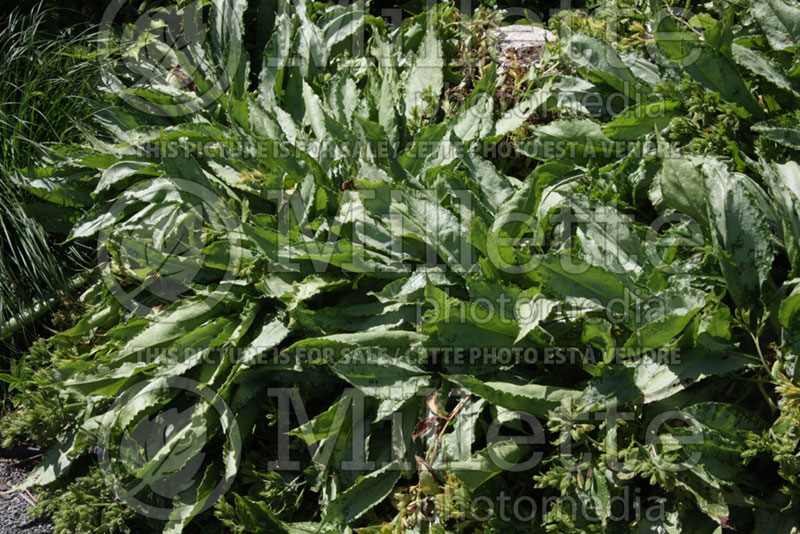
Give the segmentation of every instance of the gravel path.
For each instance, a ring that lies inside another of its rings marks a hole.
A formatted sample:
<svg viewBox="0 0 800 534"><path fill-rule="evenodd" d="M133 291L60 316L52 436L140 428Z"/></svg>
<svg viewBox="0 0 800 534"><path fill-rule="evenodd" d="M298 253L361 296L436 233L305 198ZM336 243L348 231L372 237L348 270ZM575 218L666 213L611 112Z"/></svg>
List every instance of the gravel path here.
<svg viewBox="0 0 800 534"><path fill-rule="evenodd" d="M27 515L27 510L32 505L17 494L9 495L0 495L0 534L52 534L52 526L45 521L32 519ZM22 464L17 461L0 458L0 492L5 491L23 481L26 476L26 469L33 466Z"/></svg>

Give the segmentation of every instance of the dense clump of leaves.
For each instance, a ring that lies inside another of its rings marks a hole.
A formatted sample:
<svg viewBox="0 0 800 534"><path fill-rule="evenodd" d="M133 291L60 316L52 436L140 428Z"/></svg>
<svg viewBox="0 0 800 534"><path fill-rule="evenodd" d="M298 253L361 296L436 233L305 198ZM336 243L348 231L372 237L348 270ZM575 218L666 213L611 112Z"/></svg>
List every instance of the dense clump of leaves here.
<svg viewBox="0 0 800 534"><path fill-rule="evenodd" d="M449 62L465 49L452 43L463 16L445 2L393 29L358 5L279 4L263 66L250 64L241 44L246 1L214 1L209 24L227 21L231 33L185 52L164 51L192 82L168 85L175 72L148 61L159 42L143 38L124 54L150 76L147 86L126 86L125 62L117 63L98 135L82 146L66 146L51 164L30 170L29 191L58 206L72 222L71 238L97 239L103 254L98 277L80 300L88 310L74 326L53 336L49 378L30 385L31 391L57 395L68 421L29 484L67 484L88 463L98 462L123 491L138 481L178 475L200 454L204 478L173 497L145 495L169 511L163 531L179 532L198 524L240 532L358 532L675 531L749 530L796 522L798 515L798 390L797 383L800 169L792 156L798 8L775 0L685 20L654 2L623 6L635 36L622 50L603 39L592 20L555 19L560 36L512 109L497 109L495 94L504 81L490 64L478 70L450 68ZM191 407L190 393L168 385L179 377L200 384L231 409L230 418L200 406L177 428L163 414ZM310 416L288 432L293 465L276 468L285 434L275 388L294 390ZM502 491L512 499L548 503L524 524L483 509ZM531 172L509 177L498 157L482 152L506 138ZM120 437L142 425L165 440L149 442L155 453L143 457ZM510 437L527 432L522 412L541 420L540 443L498 437L496 421ZM437 105L457 73L473 75L468 96ZM631 495L661 511L658 517L619 515ZM203 509L214 477L233 486L213 512ZM134 458L135 477L89 455L98 446L102 456ZM34 392L20 398L20 415L37 408ZM535 452L542 460L528 470L510 470ZM786 149L762 154L762 138ZM515 357L523 349L551 359ZM688 139L691 125L710 129ZM695 428L705 438L684 441ZM685 418L662 420L667 411Z"/></svg>

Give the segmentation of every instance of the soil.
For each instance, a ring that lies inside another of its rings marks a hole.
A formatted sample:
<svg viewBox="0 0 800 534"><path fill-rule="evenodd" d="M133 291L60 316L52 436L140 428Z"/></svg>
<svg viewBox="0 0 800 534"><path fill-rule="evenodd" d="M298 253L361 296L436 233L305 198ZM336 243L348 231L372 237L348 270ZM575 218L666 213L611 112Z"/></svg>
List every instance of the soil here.
<svg viewBox="0 0 800 534"><path fill-rule="evenodd" d="M45 520L31 518L27 512L34 502L35 496L29 492L6 494L2 493L7 491L23 481L27 477L27 472L35 466L35 462L0 458L0 534L52 534L52 526Z"/></svg>

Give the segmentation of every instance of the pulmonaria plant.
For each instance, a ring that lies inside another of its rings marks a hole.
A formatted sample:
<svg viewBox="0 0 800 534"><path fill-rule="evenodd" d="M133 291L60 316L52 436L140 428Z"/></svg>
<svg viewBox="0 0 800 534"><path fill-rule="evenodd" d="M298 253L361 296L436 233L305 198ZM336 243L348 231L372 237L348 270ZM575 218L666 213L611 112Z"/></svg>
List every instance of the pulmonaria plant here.
<svg viewBox="0 0 800 534"><path fill-rule="evenodd" d="M100 478L129 509L112 519L130 526L139 520L170 534L194 529L284 532L432 533L474 531L742 530L797 520L794 434L782 434L793 414L797 369L800 172L796 163L769 159L756 151L758 136L788 144L798 130L769 121L792 111L795 82L787 66L796 61L800 10L779 0L761 2L686 21L652 1L636 5L646 23L623 48L603 39L591 19L564 20L555 48L560 66L535 78L511 107L497 106L497 69L457 69L459 29L477 26L451 4L442 2L392 28L362 1L347 6L283 1L250 5L243 0L212 0L192 16L208 18L209 39L169 52L165 63L148 62L147 38L106 66L107 94L96 115L98 130L81 146L64 146L24 175L30 193L52 204L68 239L90 243L99 250L79 320L47 341L53 348L44 378L30 385L3 429L48 405L66 424L46 426L52 447L25 485L72 488ZM700 147L681 147L687 120L708 123L722 109L722 127L736 134L735 149L711 132ZM257 12L269 40L257 65L247 53L245 29ZM527 519L502 517L497 498L545 504ZM60 525L108 526L110 516L88 514L77 520L55 513ZM440 106L448 82L458 87L469 73L469 95ZM636 500L652 504L650 517L623 513ZM163 83L177 65L193 84ZM503 140L513 142L515 160L491 150ZM72 502L74 493L56 493L47 503ZM713 102L713 113L695 109L699 102Z"/></svg>

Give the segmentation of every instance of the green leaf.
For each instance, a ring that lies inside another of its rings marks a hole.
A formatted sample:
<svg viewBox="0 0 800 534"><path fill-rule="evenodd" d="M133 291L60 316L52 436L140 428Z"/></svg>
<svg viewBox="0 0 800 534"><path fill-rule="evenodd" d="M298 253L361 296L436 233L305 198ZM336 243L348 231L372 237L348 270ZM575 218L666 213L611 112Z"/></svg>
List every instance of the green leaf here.
<svg viewBox="0 0 800 534"><path fill-rule="evenodd" d="M321 140L328 139L325 117L325 111L321 100L307 83L303 80L302 93L305 104L305 109L306 113L305 117L306 121L310 124L316 138Z"/></svg>
<svg viewBox="0 0 800 534"><path fill-rule="evenodd" d="M399 410L404 403L413 397L431 382L428 373L414 363L384 352L379 347L378 350L356 349L348 353L347 356L331 367L335 373L368 396L382 401L376 418L377 422Z"/></svg>
<svg viewBox="0 0 800 534"><path fill-rule="evenodd" d="M494 100L492 95L481 92L477 97L471 106L462 108L452 120L452 127L454 132L459 138L465 142L469 142L486 138L491 133L494 126L493 114L494 110Z"/></svg>
<svg viewBox="0 0 800 534"><path fill-rule="evenodd" d="M305 423L290 431L289 434L300 438L308 445L311 446L329 439L335 440L342 430L346 420L342 415L345 411L349 409L353 397L346 395L332 404L327 410L319 414Z"/></svg>
<svg viewBox="0 0 800 534"><path fill-rule="evenodd" d="M492 233L516 240L523 236L527 231L536 231L535 215L542 196L542 191L553 178L536 173L524 181L519 189L502 203L497 210L491 229Z"/></svg>
<svg viewBox="0 0 800 534"><path fill-rule="evenodd" d="M338 334L315 338L308 338L296 342L286 349L285 353L291 354L301 350L308 350L316 348L324 348L333 351L334 362L351 351L358 348L373 348L387 350L392 354L402 354L411 347L426 341L427 336L415 332L395 330L377 330L356 333Z"/></svg>
<svg viewBox="0 0 800 534"><path fill-rule="evenodd" d="M644 313L647 317L642 320L644 324L635 331L626 342L624 346L640 351L663 348L673 338L681 333L694 316L705 306L706 296L704 292L691 288L683 288L679 289L669 288L661 292L652 295L651 300L656 306Z"/></svg>
<svg viewBox="0 0 800 534"><path fill-rule="evenodd" d="M590 81L604 83L612 88L625 94L640 92L646 92L633 73L622 61L615 49L609 44L595 37L586 34L578 33L572 35L564 44L564 52L566 59L575 65Z"/></svg>
<svg viewBox="0 0 800 534"><path fill-rule="evenodd" d="M245 93L248 83L249 69L249 59L244 44L244 16L247 6L247 0L211 0L213 5L213 23L211 35L211 39L215 54L215 58L229 78L231 85L230 90L235 97L242 97Z"/></svg>
<svg viewBox="0 0 800 534"><path fill-rule="evenodd" d="M796 89L795 85L787 75L783 68L764 54L738 44L734 43L732 47L733 58L739 65L764 78L776 86L790 92L796 97L800 97L800 92Z"/></svg>
<svg viewBox="0 0 800 534"><path fill-rule="evenodd" d="M589 119L559 119L534 129L534 137L520 140L517 144L517 150L527 155L541 160L556 159L583 162L596 158L600 160L613 158L621 156L620 147L616 142L608 138L599 124Z"/></svg>
<svg viewBox="0 0 800 534"><path fill-rule="evenodd" d="M44 200L61 206L78 208L87 207L92 205L91 192L90 184L84 184L72 179L71 177L55 176L43 176L26 180L24 186L30 193Z"/></svg>
<svg viewBox="0 0 800 534"><path fill-rule="evenodd" d="M440 469L439 458L444 458L443 462L466 461L472 456L472 447L479 434L478 421L487 402L483 399L469 400L452 422L453 431L445 434L442 438L441 455L434 461L433 466Z"/></svg>
<svg viewBox="0 0 800 534"><path fill-rule="evenodd" d="M797 208L800 203L800 166L795 162L790 161L784 164L768 164L762 160L760 164L763 176L767 184L781 221L784 243L792 268L792 275L800 275L800 212Z"/></svg>
<svg viewBox="0 0 800 534"><path fill-rule="evenodd" d="M470 306L465 302L446 297L443 292L429 283L425 294L427 302L433 304L433 308L425 314L422 331L430 336L429 344L435 347L471 348L486 347L511 347L519 332L519 327L514 320L500 315L493 310L478 306ZM477 366L472 371L477 371Z"/></svg>
<svg viewBox="0 0 800 534"><path fill-rule="evenodd" d="M496 168L492 163L475 153L456 145L458 150L458 155L465 166L471 178L477 183L480 188L481 197L487 201L493 210L497 210L502 203L515 192L515 182Z"/></svg>
<svg viewBox="0 0 800 534"><path fill-rule="evenodd" d="M390 188L385 184L374 184L375 195L370 198L362 198L363 203L374 216L385 221L391 233L396 236L413 240L419 240L430 245L449 268L455 273L462 274L472 268L475 256L472 248L467 241L469 230L456 215L440 206L429 191L415 191L407 188L397 189Z"/></svg>
<svg viewBox="0 0 800 534"><path fill-rule="evenodd" d="M611 300L618 300L623 301L626 297L626 285L621 282L622 277L616 276L602 268L590 265L583 261L566 254L547 254L541 258L541 262L537 273L541 278L547 291L551 292L563 298L568 297L575 297L594 301L605 307Z"/></svg>
<svg viewBox="0 0 800 534"><path fill-rule="evenodd" d="M702 159L691 156L683 156L674 150L659 137L659 151L662 155L663 166L658 176L661 190L665 201L669 207L691 217L706 231L708 230L708 216L706 207L704 182L699 167L702 163Z"/></svg>
<svg viewBox="0 0 800 534"><path fill-rule="evenodd" d="M673 19L668 15L663 15L654 34L657 44L663 53L682 68L696 81L708 89L717 93L725 100L739 105L751 115L756 118L763 116L763 111L736 68L733 62L717 50L695 39L686 32L681 32Z"/></svg>
<svg viewBox="0 0 800 534"><path fill-rule="evenodd" d="M325 47L324 35L322 30L309 19L304 9L296 10L300 20L297 37L295 43L298 62L299 73L304 79L314 75L327 66L329 49Z"/></svg>
<svg viewBox="0 0 800 534"><path fill-rule="evenodd" d="M427 106L423 97L426 93L438 100L443 88L443 77L442 70L444 66L444 61L441 44L436 35L433 16L430 15L426 27L425 34L411 68L404 82L404 96L406 117L413 117L415 109L427 110Z"/></svg>
<svg viewBox="0 0 800 534"><path fill-rule="evenodd" d="M282 78L290 52L292 40L292 33L296 30L295 20L282 12L275 18L274 29L263 55L263 63L259 77L259 91L258 95L259 101L268 108L276 101L276 90L280 92L281 87L275 87ZM251 106L251 113L255 108Z"/></svg>
<svg viewBox="0 0 800 534"><path fill-rule="evenodd" d="M631 107L615 117L612 121L603 125L603 133L613 140L634 140L655 130L661 130L669 124L672 118L678 115L680 104L674 101L663 101L655 103L646 103Z"/></svg>
<svg viewBox="0 0 800 534"><path fill-rule="evenodd" d="M800 286L796 286L790 295L785 298L780 304L778 317L781 324L789 331L797 331L800 327Z"/></svg>
<svg viewBox="0 0 800 534"><path fill-rule="evenodd" d="M104 171L93 193L96 195L109 189L133 175L142 174L157 175L152 164L147 162L127 161L121 161L111 166Z"/></svg>
<svg viewBox="0 0 800 534"><path fill-rule="evenodd" d="M582 392L566 388L536 384L517 384L505 382L486 381L467 375L446 375L447 380L469 392L476 395L491 403L514 411L526 413L538 417L545 417L549 411L559 406L562 400L568 399L577 400Z"/></svg>
<svg viewBox="0 0 800 534"><path fill-rule="evenodd" d="M749 478L741 474L745 468L741 464L742 454L749 448L745 441L751 433L759 434L767 429L767 423L757 415L740 406L721 402L701 402L682 409L682 413L691 417L701 425L702 439L699 443L687 443L683 445L689 451L696 450L702 455L700 460L711 474L719 478L734 482L738 480L743 482Z"/></svg>
<svg viewBox="0 0 800 534"><path fill-rule="evenodd" d="M763 135L767 138L781 145L794 149L800 147L800 118L793 114L760 122L752 126L753 130Z"/></svg>
<svg viewBox="0 0 800 534"><path fill-rule="evenodd" d="M686 351L668 351L664 357L658 354L645 356L638 361L627 363L634 369L633 381L644 397L644 403L650 403L666 399L696 383L710 376L723 376L756 364L756 358L734 353L728 354L716 354L697 349Z"/></svg>
<svg viewBox="0 0 800 534"><path fill-rule="evenodd" d="M359 4L353 4L352 8L346 9L331 19L322 29L324 37L325 48L331 50L338 44L351 36L356 35L362 28L367 14L362 10L354 8Z"/></svg>
<svg viewBox="0 0 800 534"><path fill-rule="evenodd" d="M218 312L213 305L204 299L188 299L177 303L172 307L154 316L145 329L130 339L120 351L118 357L121 359L152 346L160 345L179 338L188 333Z"/></svg>
<svg viewBox="0 0 800 534"><path fill-rule="evenodd" d="M385 499L394 487L403 472L397 462L392 462L384 467L358 479L355 484L331 501L325 509L323 522L346 525L358 518Z"/></svg>
<svg viewBox="0 0 800 534"><path fill-rule="evenodd" d="M631 219L627 218L612 207L601 205L593 205L581 197L576 197L569 200L566 204L574 213L577 230L585 260L590 264L604 269L609 272L616 274L629 273L637 277L645 272L646 254L641 245L641 240L636 232Z"/></svg>
<svg viewBox="0 0 800 534"><path fill-rule="evenodd" d="M508 465L515 465L525 458L531 448L511 441L502 441L491 444L468 459L464 461L448 462L447 471L455 475L471 490L475 490L492 478L505 471Z"/></svg>
<svg viewBox="0 0 800 534"><path fill-rule="evenodd" d="M245 368L255 364L258 356L277 347L290 333L290 329L285 326L285 320L279 316L269 322L265 321L262 325L254 327L255 335L249 343L244 346L242 352L245 356L241 361L240 373Z"/></svg>
<svg viewBox="0 0 800 534"><path fill-rule="evenodd" d="M764 0L750 3L750 10L766 36L769 43L775 50L785 50L800 42L800 10L793 6L788 5L781 0Z"/></svg>
<svg viewBox="0 0 800 534"><path fill-rule="evenodd" d="M59 438L56 444L49 448L42 459L40 464L30 473L23 483L15 487L16 492L35 486L41 486L50 484L54 482L67 472L79 455L79 451L74 450L77 437L77 432L72 432Z"/></svg>
<svg viewBox="0 0 800 534"><path fill-rule="evenodd" d="M742 309L757 309L763 297L762 288L769 278L774 256L770 243L771 234L765 214L752 194L744 176L729 172L723 163L707 158L702 167L715 252L723 274L728 284L728 289L737 306Z"/></svg>
<svg viewBox="0 0 800 534"><path fill-rule="evenodd" d="M515 106L504 113L497 121L494 126L493 137L501 137L520 128L534 113L547 111L549 104L553 98L552 88L552 79L548 79L542 87L535 90L529 95L520 100Z"/></svg>
<svg viewBox="0 0 800 534"><path fill-rule="evenodd" d="M527 300L519 300L520 305L516 306L520 327L520 331L514 343L517 343L527 336L527 334L536 329L538 325L549 317L553 310L557 309L560 303L559 301L547 298L538 292Z"/></svg>

